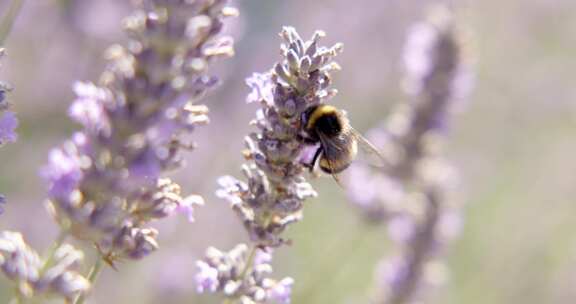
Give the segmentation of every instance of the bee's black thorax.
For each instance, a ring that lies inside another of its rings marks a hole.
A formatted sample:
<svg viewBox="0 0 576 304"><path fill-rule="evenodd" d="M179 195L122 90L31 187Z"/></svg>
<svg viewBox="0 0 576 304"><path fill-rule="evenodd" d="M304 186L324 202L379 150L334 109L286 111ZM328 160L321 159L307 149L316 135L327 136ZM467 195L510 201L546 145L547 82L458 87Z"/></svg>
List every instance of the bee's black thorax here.
<svg viewBox="0 0 576 304"><path fill-rule="evenodd" d="M305 120L305 129L312 141L319 141L319 132L328 137L333 137L338 135L342 132L343 126L342 118L340 112L335 107L326 105L318 105L310 107L304 114Z"/></svg>

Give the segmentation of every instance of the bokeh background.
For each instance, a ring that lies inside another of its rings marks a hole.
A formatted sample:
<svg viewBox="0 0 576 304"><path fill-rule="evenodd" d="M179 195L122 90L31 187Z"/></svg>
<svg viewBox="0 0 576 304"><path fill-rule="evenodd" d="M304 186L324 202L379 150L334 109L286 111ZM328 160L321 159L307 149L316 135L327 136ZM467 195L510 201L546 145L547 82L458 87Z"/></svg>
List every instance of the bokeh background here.
<svg viewBox="0 0 576 304"><path fill-rule="evenodd" d="M576 87L573 83L576 66L576 0L479 0L453 2L460 26L473 37L470 44L477 62L477 88L455 120L448 153L461 172L461 196L466 220L462 236L449 251L448 262L451 272L447 286L428 302L449 304L576 303ZM344 42L345 50L338 60L343 69L333 80L340 93L334 102L348 111L355 127L363 132L384 119L393 105L406 99L400 87L402 45L409 25L421 19L432 0L330 0L318 1L246 0L236 2L242 16L230 22L229 32L237 39L237 56L217 64L214 70L225 83L204 101L211 107L211 124L195 133L199 148L188 156L188 166L174 176L183 186L186 193L200 193L207 199L207 205L197 210L197 221L191 224L181 217L159 222L161 250L140 262L121 264L118 272L106 268L89 303L218 303L218 297L194 293L194 263L209 245L227 250L247 237L227 204L213 195L218 175L239 173L243 136L251 130L247 123L254 115L255 105L245 105L246 87L243 80L253 72L266 71L279 57L279 32L282 25L293 25L306 37L319 28L329 33L325 43ZM21 230L36 248L46 248L58 231L44 209L45 187L38 173L50 148L62 142L77 127L66 117L66 109L73 99L71 87L74 80L96 80L103 67L102 53L109 45L125 41L120 25L121 19L131 11L127 0L28 0L7 43L8 57L3 60L0 79L9 82L15 89L11 97L20 118L19 141L0 149L0 191L10 199L5 214L0 217L0 229ZM374 267L379 259L390 251L384 228L366 224L346 199L344 191L327 177L312 181L321 195L306 206L305 219L287 232L295 244L276 251L275 275L295 277L293 303L366 303L373 288ZM0 278L0 304L9 302L12 286ZM4 13L10 1L0 0L0 13Z"/></svg>

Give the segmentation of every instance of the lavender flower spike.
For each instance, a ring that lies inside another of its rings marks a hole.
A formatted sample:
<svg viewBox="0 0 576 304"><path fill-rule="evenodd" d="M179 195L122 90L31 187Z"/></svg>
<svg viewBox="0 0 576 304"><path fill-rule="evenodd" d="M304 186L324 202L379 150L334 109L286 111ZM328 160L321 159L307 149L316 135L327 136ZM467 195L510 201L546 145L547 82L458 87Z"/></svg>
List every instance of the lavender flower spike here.
<svg viewBox="0 0 576 304"><path fill-rule="evenodd" d="M6 99L6 95L10 88L7 84L0 82L0 146L10 142L15 142L17 138L15 131L18 125L18 120L13 112L9 111L10 103ZM0 60L5 54L5 49L0 48Z"/></svg>
<svg viewBox="0 0 576 304"><path fill-rule="evenodd" d="M251 238L258 246L277 247L287 241L280 235L291 223L299 221L302 217L303 202L307 198L316 196L316 193L306 181L303 174L305 168L301 162L301 155L305 147L298 135L301 130L301 116L308 107L324 102L336 94L336 90L330 88L330 72L339 68L332 58L341 51L341 43L330 48L318 47L318 41L325 33L317 31L310 41L303 41L293 27L285 27L280 35L285 42L282 47L283 60L275 65L272 71L262 74L255 74L246 81L252 90L247 99L248 103L259 102L261 107L256 114L256 119L251 123L259 129L245 137L246 149L244 153L247 163L242 166L242 171L248 182L246 183L229 176L222 177L219 181L221 188L216 194L228 200L242 221Z"/></svg>
<svg viewBox="0 0 576 304"><path fill-rule="evenodd" d="M77 272L83 258L83 253L75 249L70 245L66 244L61 245L55 250L54 255L50 260L42 260L36 252L26 244L21 234L16 232L4 231L0 233L0 270L10 279L17 282L18 292L21 296L28 297L39 294L46 295L54 295L62 297L70 301L79 294L83 294L87 292L90 286L89 282Z"/></svg>
<svg viewBox="0 0 576 304"><path fill-rule="evenodd" d="M13 112L9 111L11 105L6 99L6 95L10 88L7 84L0 82L0 147L7 143L16 141L17 137L15 130L18 125L18 120ZM0 193L0 216L4 211L3 207L6 203L6 199L4 195ZM5 49L0 48L0 60L5 54Z"/></svg>
<svg viewBox="0 0 576 304"><path fill-rule="evenodd" d="M449 11L441 6L430 15L428 20L413 27L405 49L406 81L407 92L412 99L411 103L404 105L388 120L386 125L371 131L369 137L396 155L390 170L384 174L372 172L367 167L357 166L351 168L350 188L357 191L350 194L351 199L359 204L368 216L379 221L386 221L391 239L397 243L398 252L392 257L384 259L380 264L378 275L379 292L375 302L389 304L413 303L422 301L426 290L441 283L445 279L446 273L441 257L447 245L459 232L462 220L459 206L452 203L450 197L456 182L455 170L446 161L438 148L446 134L449 116L454 107L455 100L464 98L470 88L471 72L464 59ZM386 190L361 191L367 185L372 188Z"/></svg>
<svg viewBox="0 0 576 304"><path fill-rule="evenodd" d="M330 73L340 67L332 60L342 49L341 43L329 48L317 46L319 40L325 34L318 30L309 41L303 41L293 27L285 27L280 34L285 43L281 47L283 58L271 71L263 74L255 74L246 81L252 90L247 99L248 103L258 102L261 108L256 112L256 119L251 123L259 129L245 137L246 148L243 152L247 162L241 167L247 183L230 176L221 177L218 182L221 188L217 192L218 196L228 200L244 225L253 243L248 254L248 246L241 244L229 253L223 253L215 249L209 249L205 260L198 262L197 291L223 292L227 303L268 303L272 301L279 303L289 303L293 279L287 278L277 281L263 277L273 269L263 259L269 260L271 250L288 242L281 234L291 224L302 219L304 200L318 195L304 177L305 168L302 158L307 149L300 137L303 112L309 107L324 102L336 94L336 90L330 88Z"/></svg>
<svg viewBox="0 0 576 304"><path fill-rule="evenodd" d="M383 295L381 303L411 303L424 297L424 291L442 283L446 275L441 257L448 243L458 234L461 223L460 208L450 201L450 194L455 184L454 171L438 152L439 139L445 134L448 116L454 100L458 97L462 97L462 79L469 78L468 70L462 59L461 50L455 35L452 20L447 10L439 10L425 23L416 26L409 37L406 54L418 54L410 47L418 47L422 53L421 68L414 68L415 61L407 60L407 79L416 90L411 92L415 100L409 128L405 133L399 134L402 157L393 174L408 185L407 199L412 201L412 206L421 212L403 212L410 232L400 245L400 251L396 257L388 260L393 266L381 283ZM422 41L428 43L410 44L414 41Z"/></svg>
<svg viewBox="0 0 576 304"><path fill-rule="evenodd" d="M95 243L109 262L123 258L140 259L157 249L157 230L145 226L151 221L181 211L191 218L193 205L203 202L199 197L183 198L179 186L161 175L182 165L181 153L192 148L193 144L188 137L195 127L207 123L208 107L194 103L218 83L218 79L206 73L210 63L217 58L233 56L232 39L218 35L223 27L223 18L237 14L236 10L225 6L226 0L171 1L163 0L139 0L135 14L123 22L130 39L126 47L112 46L106 53L110 63L97 84L77 82L74 87L77 97L69 110L69 115L83 126L83 130L77 133L67 142L50 153L49 163L43 171L49 185L49 207L60 225L77 238Z"/></svg>

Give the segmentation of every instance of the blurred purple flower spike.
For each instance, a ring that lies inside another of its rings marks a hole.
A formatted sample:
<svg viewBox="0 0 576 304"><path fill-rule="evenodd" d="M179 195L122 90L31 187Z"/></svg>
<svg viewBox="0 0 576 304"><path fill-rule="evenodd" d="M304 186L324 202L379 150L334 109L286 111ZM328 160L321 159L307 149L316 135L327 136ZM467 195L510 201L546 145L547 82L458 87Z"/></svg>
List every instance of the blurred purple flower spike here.
<svg viewBox="0 0 576 304"><path fill-rule="evenodd" d="M17 139L16 129L19 123L14 112L8 110L11 106L11 105L6 98L8 92L11 88L6 84L0 82L0 147L7 143L14 143ZM4 206L6 203L6 197L2 194L0 194L0 216L4 211ZM5 54L5 49L0 48L0 60Z"/></svg>
<svg viewBox="0 0 576 304"><path fill-rule="evenodd" d="M2 194L0 194L0 215L3 214L4 210L4 206L6 203L6 199L4 195Z"/></svg>
<svg viewBox="0 0 576 304"><path fill-rule="evenodd" d="M7 143L15 142L17 139L16 129L18 126L18 120L14 112L8 110L11 106L10 102L6 99L7 93L11 90L10 86L0 81L0 146L1 146ZM0 48L0 60L5 54L5 49Z"/></svg>
<svg viewBox="0 0 576 304"><path fill-rule="evenodd" d="M387 223L390 238L398 244L396 254L380 263L377 275L378 292L374 303L393 304L412 303L423 300L425 288L438 285L441 280L431 274L442 266L441 258L449 242L458 235L462 222L461 207L451 202L450 196L458 179L453 169L439 152L438 148L445 136L456 101L465 98L471 89L472 75L470 66L465 62L449 10L443 7L436 7L425 21L414 26L409 33L404 53L404 58L406 78L404 82L406 91L411 98L410 102L400 106L384 125L371 131L369 137L375 137L375 143L390 156L391 167L385 172L375 172L366 166L356 165L349 170L349 198L360 207L368 219ZM387 189L381 192L373 189Z"/></svg>
<svg viewBox="0 0 576 304"><path fill-rule="evenodd" d="M49 205L51 211L64 230L80 239L94 243L109 263L121 258L140 259L157 249L157 230L145 226L150 222L180 212L193 221L193 207L203 204L202 198L196 195L182 198L180 186L161 175L182 165L182 152L194 148L189 136L195 127L208 123L208 107L195 103L218 83L217 77L208 75L208 67L215 59L233 56L232 38L220 36L224 18L238 14L236 10L226 6L226 0L171 1L159 0L142 0L136 2L137 11L123 22L130 39L126 47L116 45L111 47L106 54L109 64L98 84L79 82L75 83L74 90L77 96L69 109L69 116L83 126L83 131L61 146L51 151L48 164L43 171L49 186Z"/></svg>

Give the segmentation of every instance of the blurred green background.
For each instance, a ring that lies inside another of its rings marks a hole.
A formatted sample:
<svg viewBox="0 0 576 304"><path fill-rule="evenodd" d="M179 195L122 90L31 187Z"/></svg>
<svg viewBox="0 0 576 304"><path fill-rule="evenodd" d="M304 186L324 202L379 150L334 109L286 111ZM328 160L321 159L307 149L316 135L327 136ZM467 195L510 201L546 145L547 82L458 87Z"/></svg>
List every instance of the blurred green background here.
<svg viewBox="0 0 576 304"><path fill-rule="evenodd" d="M453 304L498 303L576 303L576 135L576 90L574 72L576 68L576 0L519 0L515 1L479 0L453 2L459 24L473 39L470 46L477 61L477 85L472 97L456 118L448 152L463 176L459 196L466 205L465 224L462 236L449 251L448 262L451 272L448 284L428 302ZM198 130L195 136L200 147L188 157L188 166L174 176L183 186L186 193L201 193L209 204L197 210L197 222L190 224L180 217L159 222L161 250L140 262L122 264L118 273L108 268L99 279L90 303L218 303L218 296L194 294L194 263L209 245L227 250L247 236L226 203L213 195L218 175L239 173L243 136L251 130L248 124L256 108L243 102L248 91L243 78L269 69L279 57L279 39L277 35L283 25L292 25L307 37L317 28L327 31L326 44L342 41L346 48L338 61L344 69L333 80L340 93L334 102L348 111L355 127L363 132L386 117L391 107L405 98L400 87L402 46L408 26L421 19L432 0L315 1L247 0L236 2L242 16L230 22L229 32L237 39L237 55L233 59L218 63L214 70L224 80L224 85L204 99L211 109L211 124ZM0 229L21 230L36 248L46 248L56 234L56 227L44 210L45 187L38 174L50 148L62 142L77 126L67 119L66 109L73 99L71 87L74 80L96 80L105 65L101 55L108 45L125 41L119 20L131 11L127 1L108 0L88 1L28 0L7 43L8 57L3 60L0 77L16 88L11 96L21 120L18 143L1 148L0 193L6 194L10 202L0 220ZM306 206L305 219L287 232L295 244L276 251L275 276L293 276L295 280L293 303L366 303L373 288L374 267L379 259L390 252L384 227L368 226L346 200L344 192L329 178L312 180L321 195ZM4 278L0 279L0 303L8 303L12 288ZM0 13L5 11L10 1L0 0Z"/></svg>

